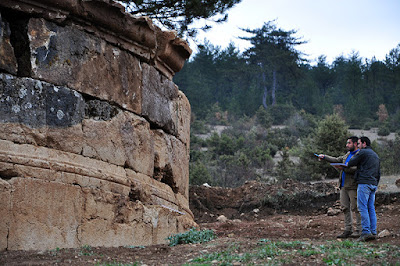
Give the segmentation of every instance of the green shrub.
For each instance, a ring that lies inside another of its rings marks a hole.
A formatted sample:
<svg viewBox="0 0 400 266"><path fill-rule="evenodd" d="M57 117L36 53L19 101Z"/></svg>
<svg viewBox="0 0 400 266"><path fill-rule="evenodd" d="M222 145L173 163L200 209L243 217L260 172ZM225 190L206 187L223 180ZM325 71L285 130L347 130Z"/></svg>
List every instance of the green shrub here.
<svg viewBox="0 0 400 266"><path fill-rule="evenodd" d="M256 117L258 124L260 124L263 128L267 129L271 127L272 122L272 118L270 114L267 112L263 106L260 106L256 113Z"/></svg>
<svg viewBox="0 0 400 266"><path fill-rule="evenodd" d="M290 118L286 120L285 124L291 136L301 137L305 137L312 133L312 132L317 125L317 122L315 118L311 115L302 110L302 111L294 113Z"/></svg>
<svg viewBox="0 0 400 266"><path fill-rule="evenodd" d="M387 136L391 133L390 132L389 128L385 125L384 125L380 127L379 128L377 134L380 136Z"/></svg>
<svg viewBox="0 0 400 266"><path fill-rule="evenodd" d="M228 116L227 111L224 111L220 106L218 102L214 104L213 104L210 109L207 110L206 121L206 123L213 125L226 125Z"/></svg>
<svg viewBox="0 0 400 266"><path fill-rule="evenodd" d="M281 151L282 159L282 160L278 162L277 167L276 165L275 175L276 175L278 179L282 180L286 179L293 178L294 168L295 167L294 163L290 160L288 149L284 149Z"/></svg>
<svg viewBox="0 0 400 266"><path fill-rule="evenodd" d="M338 115L329 115L318 123L315 133L308 138L303 140L302 147L300 154L300 160L301 162L298 168L296 168L296 179L301 180L317 180L324 177L328 179L337 178L338 172L325 161L318 161L313 153L321 153L336 157L337 157L346 153L346 147L345 149L347 138L351 135L348 131L348 127L345 122Z"/></svg>
<svg viewBox="0 0 400 266"><path fill-rule="evenodd" d="M207 142L201 138L191 133L190 136L190 143L191 147L196 148L204 147L207 146Z"/></svg>
<svg viewBox="0 0 400 266"><path fill-rule="evenodd" d="M379 124L377 121L370 119L368 119L364 124L362 128L362 129L366 130L370 130L371 128L378 127L378 123Z"/></svg>
<svg viewBox="0 0 400 266"><path fill-rule="evenodd" d="M284 124L284 122L288 119L294 114L295 110L295 109L292 105L282 104L278 104L269 107L268 112L270 116L272 119L272 124L275 125L279 125Z"/></svg>
<svg viewBox="0 0 400 266"><path fill-rule="evenodd" d="M87 245L83 245L80 249L80 253L78 253L82 256L91 256L95 255L93 251L91 246Z"/></svg>
<svg viewBox="0 0 400 266"><path fill-rule="evenodd" d="M208 126L206 125L204 121L199 120L195 120L191 125L191 131L196 134L205 134L209 132L210 131Z"/></svg>
<svg viewBox="0 0 400 266"><path fill-rule="evenodd" d="M392 175L399 174L400 172L400 166L398 158L400 157L400 137L398 136L397 135L395 140L385 140L380 142L379 145L374 141L373 144L376 144L377 147L373 148L378 154L381 160L381 170L382 174L388 175Z"/></svg>
<svg viewBox="0 0 400 266"><path fill-rule="evenodd" d="M275 156L276 152L285 148L288 147L290 148L296 145L297 145L298 139L296 136L292 135L289 129L285 128L281 129L278 128L269 130L267 135L265 139L267 142L271 152L271 156Z"/></svg>
<svg viewBox="0 0 400 266"><path fill-rule="evenodd" d="M206 229L204 230L199 231L194 228L193 228L188 231L184 233L181 233L173 235L168 237L167 240L169 240L169 245L171 246L175 246L179 244L198 243L202 243L210 241L216 238L216 235L214 231Z"/></svg>
<svg viewBox="0 0 400 266"><path fill-rule="evenodd" d="M200 185L206 183L212 183L212 179L210 174L207 168L203 163L199 162L200 163L191 163L190 165L189 178L190 184L195 185Z"/></svg>
<svg viewBox="0 0 400 266"><path fill-rule="evenodd" d="M400 131L400 110L397 111L397 112L390 117L388 122L389 128L392 132L396 131Z"/></svg>

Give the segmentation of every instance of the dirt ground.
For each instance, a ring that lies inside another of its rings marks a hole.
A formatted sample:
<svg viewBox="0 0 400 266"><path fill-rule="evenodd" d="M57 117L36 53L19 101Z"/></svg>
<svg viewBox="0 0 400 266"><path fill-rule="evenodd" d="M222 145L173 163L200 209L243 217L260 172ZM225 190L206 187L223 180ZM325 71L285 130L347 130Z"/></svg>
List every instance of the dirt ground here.
<svg viewBox="0 0 400 266"><path fill-rule="evenodd" d="M338 194L335 188L335 182L312 183L300 183L293 181L288 181L281 184L262 184L254 181L237 188L219 188L203 186L191 186L190 191L190 205L200 229L213 229L218 237L210 242L199 244L183 244L172 247L166 244L143 247L122 247L114 248L92 247L85 247L78 249L58 249L47 251L8 251L0 252L0 265L182 265L201 255L229 249L233 243L243 252L254 249L262 238L277 241L293 241L297 240L313 243L323 243L327 240L336 240L336 236L342 232L344 224L338 201ZM400 189L384 190L392 185L383 183L381 189L376 198L376 208L378 220L378 233L388 229L389 235L367 243L396 245L400 248ZM289 264L325 264L315 256L297 258ZM355 264L366 264L383 263L378 260L365 261L361 260ZM395 258L385 263L394 264L399 263ZM267 264L262 260L255 260L254 264Z"/></svg>

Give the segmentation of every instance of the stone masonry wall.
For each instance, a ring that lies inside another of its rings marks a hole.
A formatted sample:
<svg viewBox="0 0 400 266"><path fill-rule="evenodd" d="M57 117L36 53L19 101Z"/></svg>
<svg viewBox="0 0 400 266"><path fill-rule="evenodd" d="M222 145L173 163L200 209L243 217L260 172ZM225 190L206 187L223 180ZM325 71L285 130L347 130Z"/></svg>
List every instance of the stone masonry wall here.
<svg viewBox="0 0 400 266"><path fill-rule="evenodd" d="M102 246L146 245L164 243L169 235L185 231L196 225L189 207L188 195L190 104L185 96L172 81L173 75L182 68L191 51L187 44L171 32L163 32L144 17L135 18L125 13L122 6L107 0L1 0L0 6L0 250L37 250L78 247L83 245Z"/></svg>

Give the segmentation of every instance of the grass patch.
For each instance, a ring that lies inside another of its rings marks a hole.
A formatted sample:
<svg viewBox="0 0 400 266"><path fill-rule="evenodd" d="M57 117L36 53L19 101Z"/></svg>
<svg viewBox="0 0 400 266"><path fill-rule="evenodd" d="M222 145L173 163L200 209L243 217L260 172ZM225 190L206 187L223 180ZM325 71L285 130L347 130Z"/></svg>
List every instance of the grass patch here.
<svg viewBox="0 0 400 266"><path fill-rule="evenodd" d="M61 250L58 246L57 248L50 250L49 252L51 256L57 256Z"/></svg>
<svg viewBox="0 0 400 266"><path fill-rule="evenodd" d="M218 265L232 265L230 264L239 262L242 263L246 263L250 262L252 258L252 254L248 253L240 253L238 252L239 246L233 244L226 250L218 252L214 252L209 254L205 254L194 259L189 263L193 263L197 265L201 265L205 264L207 265L212 262L213 263L218 263Z"/></svg>
<svg viewBox="0 0 400 266"><path fill-rule="evenodd" d="M125 248L134 249L144 249L145 247L146 246L141 246L143 245L139 246L127 245L129 246L124 246Z"/></svg>
<svg viewBox="0 0 400 266"><path fill-rule="evenodd" d="M94 253L91 246L87 245L83 245L80 249L79 255L84 256L93 256L94 254Z"/></svg>
<svg viewBox="0 0 400 266"><path fill-rule="evenodd" d="M186 232L173 235L167 238L168 241L170 246L175 246L179 244L198 243L202 243L207 242L215 238L216 238L215 232L211 230L203 230L199 231L194 228L193 228Z"/></svg>
<svg viewBox="0 0 400 266"><path fill-rule="evenodd" d="M352 265L361 262L366 262L374 264L379 264L392 265L389 261L397 261L400 256L399 247L387 244L383 245L370 243L361 243L348 240L344 241L327 241L320 244L313 244L312 242L296 241L276 241L265 239L261 239L255 249L249 250L245 253L240 253L240 244L233 244L227 249L222 251L205 254L191 260L188 264L205 265L213 264L224 265L240 264L251 265L255 265L260 263L264 265L279 265L288 263L293 264L300 264L306 262L325 265Z"/></svg>

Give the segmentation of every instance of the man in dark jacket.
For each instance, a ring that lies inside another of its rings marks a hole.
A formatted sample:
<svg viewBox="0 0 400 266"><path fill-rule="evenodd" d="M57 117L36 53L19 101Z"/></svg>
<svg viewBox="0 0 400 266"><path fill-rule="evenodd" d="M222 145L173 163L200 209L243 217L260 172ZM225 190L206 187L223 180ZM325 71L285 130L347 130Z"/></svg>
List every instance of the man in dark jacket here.
<svg viewBox="0 0 400 266"><path fill-rule="evenodd" d="M366 137L361 137L358 141L358 147L360 151L352 157L348 163L347 167L357 166L357 171L355 177L358 185L357 190L357 201L358 209L361 215L362 233L358 241L365 241L375 239L377 232L377 221L375 209L375 195L380 178L380 160L377 154L370 148L371 141Z"/></svg>
<svg viewBox="0 0 400 266"><path fill-rule="evenodd" d="M339 177L340 199L341 206L344 213L345 228L343 233L337 236L338 238L359 237L361 233L361 217L358 211L357 206L357 183L355 182L354 175L358 167L347 167L345 168L337 168L340 170ZM317 157L331 163L347 163L358 151L357 145L358 137L352 136L347 139L346 148L348 151L345 155L337 157L333 157L328 155L321 154ZM353 213L355 214L356 220L356 226L353 232Z"/></svg>

